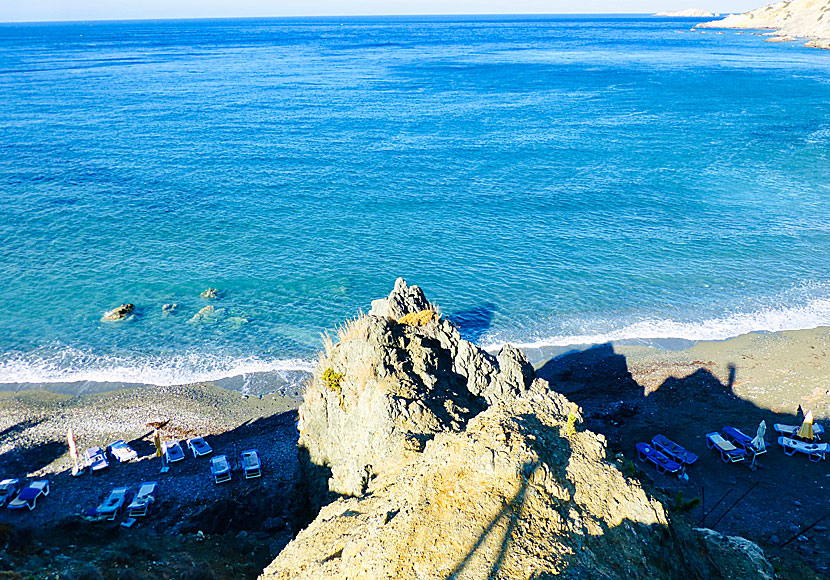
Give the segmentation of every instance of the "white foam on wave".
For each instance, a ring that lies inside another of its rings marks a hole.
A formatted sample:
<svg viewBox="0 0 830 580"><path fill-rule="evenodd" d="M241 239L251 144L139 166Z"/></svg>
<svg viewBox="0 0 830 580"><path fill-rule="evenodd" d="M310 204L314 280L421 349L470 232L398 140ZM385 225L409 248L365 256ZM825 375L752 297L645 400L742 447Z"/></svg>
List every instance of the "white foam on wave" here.
<svg viewBox="0 0 830 580"><path fill-rule="evenodd" d="M140 384L164 386L213 381L255 373L273 373L313 372L315 362L299 359L264 359L256 357L237 358L199 353L188 353L164 357L134 358L111 356L103 357L74 349L66 348L46 356L42 354L34 356L19 355L0 361L0 383L63 383L86 382Z"/></svg>
<svg viewBox="0 0 830 580"><path fill-rule="evenodd" d="M567 335L559 335L527 341L508 341L492 340L482 345L485 350L496 351L508 343L519 348L534 349L549 347L564 347L578 345L603 344L609 342L629 340L657 340L677 339L694 341L723 340L752 332L774 332L809 329L830 325L830 299L813 299L804 306L762 309L747 313L739 312L729 316L698 321L685 321L649 319L634 322L617 328Z"/></svg>

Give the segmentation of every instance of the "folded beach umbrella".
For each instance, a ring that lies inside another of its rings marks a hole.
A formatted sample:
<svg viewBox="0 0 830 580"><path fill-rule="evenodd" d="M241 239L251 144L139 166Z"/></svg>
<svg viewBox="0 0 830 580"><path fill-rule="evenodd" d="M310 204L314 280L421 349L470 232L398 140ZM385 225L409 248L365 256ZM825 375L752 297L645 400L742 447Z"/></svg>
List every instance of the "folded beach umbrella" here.
<svg viewBox="0 0 830 580"><path fill-rule="evenodd" d="M752 447L757 451L755 452L761 452L765 447L765 443L764 438L766 430L766 424L764 419L759 424L755 438L751 442Z"/></svg>
<svg viewBox="0 0 830 580"><path fill-rule="evenodd" d="M797 435L803 439L814 440L813 420L812 411L809 411L806 415Z"/></svg>
<svg viewBox="0 0 830 580"><path fill-rule="evenodd" d="M154 442L156 449L156 453L155 457L162 457L162 448L160 434L157 428L154 433Z"/></svg>

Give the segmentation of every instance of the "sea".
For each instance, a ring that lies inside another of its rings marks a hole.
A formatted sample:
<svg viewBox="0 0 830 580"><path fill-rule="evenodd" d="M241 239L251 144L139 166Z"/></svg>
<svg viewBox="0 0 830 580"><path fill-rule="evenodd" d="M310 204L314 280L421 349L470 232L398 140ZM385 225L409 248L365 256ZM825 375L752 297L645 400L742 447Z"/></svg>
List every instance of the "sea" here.
<svg viewBox="0 0 830 580"><path fill-rule="evenodd" d="M322 335L389 293L397 276L420 286L467 338L492 351L507 342L530 349L621 341L667 345L830 324L830 53L791 43L767 43L758 31L690 31L699 20L638 15L564 16L355 17L0 24L0 381L5 389L47 388L74 393L135 384L164 385L208 381L252 393L283 391L301 383L314 366ZM103 313L125 302L136 306L126 321L102 322ZM216 300L199 297L208 287L219 289ZM194 318L208 304L214 313Z"/></svg>

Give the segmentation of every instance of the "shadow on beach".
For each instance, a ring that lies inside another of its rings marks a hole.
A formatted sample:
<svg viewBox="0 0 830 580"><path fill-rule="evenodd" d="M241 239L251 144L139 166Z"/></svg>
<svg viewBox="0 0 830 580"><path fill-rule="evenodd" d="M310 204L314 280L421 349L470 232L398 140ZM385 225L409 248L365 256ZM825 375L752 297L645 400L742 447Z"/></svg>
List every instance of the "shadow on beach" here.
<svg viewBox="0 0 830 580"><path fill-rule="evenodd" d="M777 423L800 425L803 419L801 409L796 403L791 414L762 408L734 393L734 383L741 369L730 364L727 381L723 382L702 366L682 377L669 376L657 386L646 387L634 380L625 356L616 352L611 344L603 344L578 352L569 352L548 361L538 369L538 375L550 382L553 389L563 393L583 408L584 428L606 435L611 453L621 453L630 458L637 457L635 447L638 442L650 442L653 435L662 434L697 455L700 459L687 469L689 479L686 483L675 476L658 474L651 463L637 462L641 475L671 496L680 493L687 498L698 497L702 501L690 516L694 524L715 529L719 532L744 536L773 550L792 539L800 538L781 550L796 551L818 571L830 568L830 542L826 532L830 517L803 535L797 533L827 513L828 479L826 462L811 462L805 455L786 456L777 442L778 435L772 427ZM753 437L761 420L766 421L767 453L757 456L755 471L750 469L749 461L725 464L717 451L707 448L705 434L733 425Z"/></svg>

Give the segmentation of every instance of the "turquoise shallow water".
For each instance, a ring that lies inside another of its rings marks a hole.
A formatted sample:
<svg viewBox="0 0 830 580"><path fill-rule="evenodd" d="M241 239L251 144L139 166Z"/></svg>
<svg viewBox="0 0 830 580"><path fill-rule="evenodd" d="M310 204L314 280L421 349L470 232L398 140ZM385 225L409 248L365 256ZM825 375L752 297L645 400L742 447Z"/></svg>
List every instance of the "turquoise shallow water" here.
<svg viewBox="0 0 830 580"><path fill-rule="evenodd" d="M310 368L321 333L388 292L398 275L420 285L479 344L563 345L616 339L723 338L754 330L777 330L830 324L830 163L830 52L765 42L752 34L688 32L692 21L636 17L453 18L190 21L0 25L0 383L103 381L166 384ZM203 324L186 323L206 303L198 294L209 285L221 289L216 320ZM136 316L121 324L100 323L102 312L124 302L137 304ZM161 304L179 303L178 315L162 317Z"/></svg>

